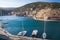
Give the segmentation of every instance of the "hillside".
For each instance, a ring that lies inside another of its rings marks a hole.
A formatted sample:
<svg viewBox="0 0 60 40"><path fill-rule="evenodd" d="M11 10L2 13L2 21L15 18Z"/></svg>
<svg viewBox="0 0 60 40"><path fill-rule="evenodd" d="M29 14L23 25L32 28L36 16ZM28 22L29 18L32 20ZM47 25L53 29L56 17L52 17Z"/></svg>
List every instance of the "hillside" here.
<svg viewBox="0 0 60 40"><path fill-rule="evenodd" d="M0 6L0 16L11 15L12 10L16 9L14 8L1 8Z"/></svg>
<svg viewBox="0 0 60 40"><path fill-rule="evenodd" d="M47 2L36 2L28 4L27 4L19 8L18 8L11 12L13 14L11 15L18 16L26 16L31 17L35 19L43 19L44 17L44 13L46 18L47 17L58 16L60 16L60 3L52 2L54 3L50 2L49 3Z"/></svg>

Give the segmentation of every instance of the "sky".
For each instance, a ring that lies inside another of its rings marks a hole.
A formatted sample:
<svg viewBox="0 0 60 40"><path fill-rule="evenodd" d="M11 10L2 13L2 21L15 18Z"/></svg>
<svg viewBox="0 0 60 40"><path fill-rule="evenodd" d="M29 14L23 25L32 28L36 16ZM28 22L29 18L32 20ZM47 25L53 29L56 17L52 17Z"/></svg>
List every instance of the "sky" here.
<svg viewBox="0 0 60 40"><path fill-rule="evenodd" d="M0 0L0 7L19 7L29 3L36 2L59 2L60 4L60 0Z"/></svg>

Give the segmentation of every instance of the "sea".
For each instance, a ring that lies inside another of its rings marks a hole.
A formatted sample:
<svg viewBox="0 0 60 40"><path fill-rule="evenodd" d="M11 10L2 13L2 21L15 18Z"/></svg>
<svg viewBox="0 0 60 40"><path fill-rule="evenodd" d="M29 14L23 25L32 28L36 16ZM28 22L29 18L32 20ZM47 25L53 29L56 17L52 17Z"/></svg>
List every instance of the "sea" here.
<svg viewBox="0 0 60 40"><path fill-rule="evenodd" d="M47 39L56 40L60 40L60 21L47 21L35 20L29 17L25 17L15 16L0 16L0 22L3 23L3 26L5 30L14 35L18 35L18 33L22 31L22 29L24 26L24 30L28 31L27 32L25 36L30 37L32 37L32 34L33 30L38 30L37 37L38 38L42 38L42 35L44 31L44 22L46 22L45 27L45 31L47 35L46 39L47 37ZM23 27L22 26L22 21L23 23Z"/></svg>

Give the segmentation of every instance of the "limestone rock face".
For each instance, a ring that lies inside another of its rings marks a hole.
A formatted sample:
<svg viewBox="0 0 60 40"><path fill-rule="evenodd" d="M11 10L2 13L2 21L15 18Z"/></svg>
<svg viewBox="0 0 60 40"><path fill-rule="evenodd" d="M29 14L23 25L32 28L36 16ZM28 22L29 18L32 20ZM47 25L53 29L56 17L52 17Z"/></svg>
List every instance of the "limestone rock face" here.
<svg viewBox="0 0 60 40"><path fill-rule="evenodd" d="M25 16L33 18L34 19L38 19L36 20L41 19L45 19L43 18L48 19L48 17L59 17L60 15L60 5L59 7L60 3L53 3L41 2L37 2L35 3L28 4L15 10L11 12L12 15L17 16Z"/></svg>
<svg viewBox="0 0 60 40"><path fill-rule="evenodd" d="M39 12L33 11L29 13L21 13L23 14L16 13L12 15L19 16L25 16L32 17L34 19L44 19L44 17L47 19L49 17L60 16L60 9L53 9L49 8L45 8L38 11ZM44 16L44 15L45 15L45 16Z"/></svg>
<svg viewBox="0 0 60 40"><path fill-rule="evenodd" d="M39 10L39 12L37 12L37 14L35 16L36 19L44 19L44 17L46 18L47 17L48 18L48 17L57 17L60 16L60 9L51 9L51 8L45 8L45 9ZM45 16L44 16L45 15Z"/></svg>

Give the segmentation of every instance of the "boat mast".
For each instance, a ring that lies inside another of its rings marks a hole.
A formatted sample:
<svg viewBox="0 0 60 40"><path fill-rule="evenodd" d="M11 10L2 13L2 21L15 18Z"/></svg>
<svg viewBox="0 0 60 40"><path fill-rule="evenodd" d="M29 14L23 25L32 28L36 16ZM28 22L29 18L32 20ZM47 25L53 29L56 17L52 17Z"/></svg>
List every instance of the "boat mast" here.
<svg viewBox="0 0 60 40"><path fill-rule="evenodd" d="M46 24L45 13L44 16L44 32L46 32Z"/></svg>
<svg viewBox="0 0 60 40"><path fill-rule="evenodd" d="M22 18L22 31L24 31L23 20Z"/></svg>
<svg viewBox="0 0 60 40"><path fill-rule="evenodd" d="M2 9L1 12L0 16L2 16Z"/></svg>
<svg viewBox="0 0 60 40"><path fill-rule="evenodd" d="M42 36L44 40L46 39L46 21L45 17L46 15L44 13L44 27Z"/></svg>

